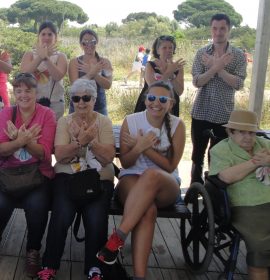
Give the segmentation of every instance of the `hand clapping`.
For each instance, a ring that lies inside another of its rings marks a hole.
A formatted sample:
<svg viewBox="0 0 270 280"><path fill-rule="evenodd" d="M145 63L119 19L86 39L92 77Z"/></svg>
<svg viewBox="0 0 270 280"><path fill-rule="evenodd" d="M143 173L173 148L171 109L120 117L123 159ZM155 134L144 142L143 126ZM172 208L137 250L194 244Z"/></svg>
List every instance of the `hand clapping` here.
<svg viewBox="0 0 270 280"><path fill-rule="evenodd" d="M36 52L38 56L39 56L41 60L46 60L51 56L57 51L56 45L54 44L47 46L49 45L44 44L43 45L41 44L37 44L36 47Z"/></svg>

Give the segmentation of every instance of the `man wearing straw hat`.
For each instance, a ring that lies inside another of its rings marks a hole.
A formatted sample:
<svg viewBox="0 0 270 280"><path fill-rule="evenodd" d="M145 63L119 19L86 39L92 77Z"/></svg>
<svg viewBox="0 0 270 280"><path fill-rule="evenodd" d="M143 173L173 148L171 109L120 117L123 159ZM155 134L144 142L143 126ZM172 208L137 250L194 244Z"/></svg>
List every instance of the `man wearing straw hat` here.
<svg viewBox="0 0 270 280"><path fill-rule="evenodd" d="M268 280L269 275L268 270L270 266L270 224L269 220L270 212L270 182L269 178L270 170L270 140L255 135L258 130L256 113L244 110L236 110L231 113L228 123L224 125L225 126L229 137L215 145L210 151L211 158L209 175L216 175L223 181L228 184L227 190L232 211L232 224L241 234L245 242L247 249L247 254L246 258L248 269L249 279L254 280Z"/></svg>

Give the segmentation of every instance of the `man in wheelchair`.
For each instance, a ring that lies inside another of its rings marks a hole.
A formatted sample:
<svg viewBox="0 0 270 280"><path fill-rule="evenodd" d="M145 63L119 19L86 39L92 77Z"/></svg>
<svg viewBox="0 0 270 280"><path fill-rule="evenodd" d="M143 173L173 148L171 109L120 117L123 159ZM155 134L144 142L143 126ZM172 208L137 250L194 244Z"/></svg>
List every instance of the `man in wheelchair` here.
<svg viewBox="0 0 270 280"><path fill-rule="evenodd" d="M269 274L268 270L270 266L270 224L269 220L270 212L270 140L257 136L256 133L258 129L257 120L257 116L254 112L243 110L236 110L231 113L229 121L225 126L228 134L228 138L222 141L212 148L210 152L211 161L209 175L216 175L228 185L227 190L231 206L232 216L232 224L240 233L247 247L247 254L246 258L248 269L249 279L254 280L268 280Z"/></svg>

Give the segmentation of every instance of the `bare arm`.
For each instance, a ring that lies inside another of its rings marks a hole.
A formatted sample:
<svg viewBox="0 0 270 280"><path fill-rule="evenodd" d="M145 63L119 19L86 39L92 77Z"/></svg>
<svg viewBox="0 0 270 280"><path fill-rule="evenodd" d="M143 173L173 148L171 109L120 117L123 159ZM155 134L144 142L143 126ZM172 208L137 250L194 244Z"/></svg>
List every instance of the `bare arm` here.
<svg viewBox="0 0 270 280"><path fill-rule="evenodd" d="M80 146L75 142L71 142L70 144L62 145L56 145L55 148L55 157L58 163L59 162L64 164L66 163L70 163L70 162L74 157L78 155L80 150Z"/></svg>
<svg viewBox="0 0 270 280"><path fill-rule="evenodd" d="M115 156L115 149L114 145L110 144L106 144L98 142L97 140L93 140L91 143L91 149L93 153L101 164L104 166L112 162Z"/></svg>
<svg viewBox="0 0 270 280"><path fill-rule="evenodd" d="M162 155L153 149L151 148L145 151L144 152L144 153L147 157L161 168L166 171L170 173L174 171L177 167L182 157L185 145L185 126L182 120L180 122L177 127L172 139L173 144L174 152L172 157L166 157Z"/></svg>
<svg viewBox="0 0 270 280"><path fill-rule="evenodd" d="M22 59L20 70L22 72L28 72L33 73L35 72L42 61L45 63L51 76L52 76L53 80L58 81L62 79L65 75L67 71L67 59L65 55L61 53L58 54L57 64L54 64L51 60L46 57L45 61L44 59L43 59L39 56L34 57L32 52L28 52L26 53L25 53Z"/></svg>
<svg viewBox="0 0 270 280"><path fill-rule="evenodd" d="M134 165L140 154L151 147L155 144L157 140L156 135L152 132L150 132L144 135L142 135L140 131L138 133L135 140L134 138L132 141L132 145L131 145L125 141L126 137L129 133L128 127L126 119L125 119L122 125L120 135L120 159L121 163L124 168L127 168Z"/></svg>
<svg viewBox="0 0 270 280"><path fill-rule="evenodd" d="M109 89L111 87L112 83L112 67L110 62L108 59L102 58L98 63L94 65L90 65L83 62L79 63L78 62L77 58L75 58L70 61L68 73L69 73L69 78L71 83L72 83L77 79L79 78L78 72L80 70L85 73L86 73L83 77L91 80L95 80L99 85L100 86L105 89ZM110 73L109 75L105 76L100 75L100 71L105 70L105 72Z"/></svg>
<svg viewBox="0 0 270 280"><path fill-rule="evenodd" d="M4 51L0 55L0 71L4 72L4 73L8 74L10 73L12 69L12 65L10 59L10 57L8 53Z"/></svg>
<svg viewBox="0 0 270 280"><path fill-rule="evenodd" d="M180 96L183 93L184 89L184 69L185 61L182 59L178 59L177 61L169 63L166 63L166 65L162 65L161 61L157 67L161 70L161 76L160 80L162 80L166 82L170 80L173 86L174 91ZM156 81L155 76L155 72L150 63L146 63L145 74L145 79L148 85L149 85ZM175 78L174 71L175 73L178 69L178 73L176 77ZM158 59L156 62L158 63Z"/></svg>
<svg viewBox="0 0 270 280"><path fill-rule="evenodd" d="M72 83L79 78L78 67L78 65L77 58L72 58L74 59L70 60L68 68L68 72L70 84L74 84Z"/></svg>
<svg viewBox="0 0 270 280"><path fill-rule="evenodd" d="M255 170L258 166L253 163L252 159L247 161L233 166L225 169L219 172L218 177L223 181L228 184L232 184L243 179L249 174L252 172L256 171Z"/></svg>
<svg viewBox="0 0 270 280"><path fill-rule="evenodd" d="M19 149L24 147L31 155L40 159L41 161L44 157L44 150L42 145L37 143L41 129L40 125L35 125L28 129L25 128L25 125L22 125L18 130L17 137L13 140L6 142L0 144L0 155L3 156L9 156Z"/></svg>

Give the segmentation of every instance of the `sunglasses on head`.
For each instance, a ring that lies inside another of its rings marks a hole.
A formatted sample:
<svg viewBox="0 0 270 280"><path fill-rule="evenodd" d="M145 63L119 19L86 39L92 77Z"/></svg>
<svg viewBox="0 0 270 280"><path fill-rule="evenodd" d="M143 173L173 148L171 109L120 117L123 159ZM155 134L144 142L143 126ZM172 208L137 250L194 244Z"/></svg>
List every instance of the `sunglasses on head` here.
<svg viewBox="0 0 270 280"><path fill-rule="evenodd" d="M79 103L82 98L83 103L84 102L90 102L92 96L88 95L78 96L74 95L76 96L72 96L71 99L74 103Z"/></svg>
<svg viewBox="0 0 270 280"><path fill-rule="evenodd" d="M165 104L167 103L167 101L172 99L172 98L165 96L156 96L151 94L147 94L147 96L146 97L149 102L153 102L157 99L158 99L160 103Z"/></svg>
<svg viewBox="0 0 270 280"><path fill-rule="evenodd" d="M31 78L35 80L36 80L35 76L31 73L25 72L21 73L20 73L15 76L15 80L25 78Z"/></svg>
<svg viewBox="0 0 270 280"><path fill-rule="evenodd" d="M95 46L97 43L98 42L94 39L89 41L87 40L83 41L80 43L84 46Z"/></svg>
<svg viewBox="0 0 270 280"><path fill-rule="evenodd" d="M158 38L163 41L163 40L168 41L175 42L175 38L172 36L167 35L163 35Z"/></svg>

